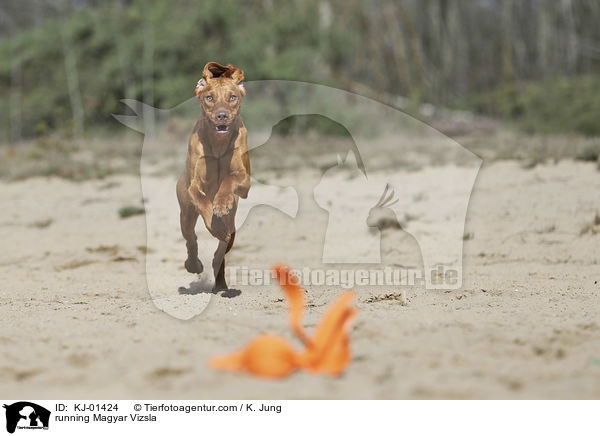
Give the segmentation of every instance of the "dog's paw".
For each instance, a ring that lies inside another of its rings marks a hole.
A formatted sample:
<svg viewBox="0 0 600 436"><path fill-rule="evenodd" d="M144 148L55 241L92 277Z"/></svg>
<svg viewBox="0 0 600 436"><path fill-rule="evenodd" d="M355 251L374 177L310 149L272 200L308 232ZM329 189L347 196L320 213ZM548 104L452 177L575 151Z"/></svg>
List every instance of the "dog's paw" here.
<svg viewBox="0 0 600 436"><path fill-rule="evenodd" d="M192 258L188 258L185 262L185 267L188 272L192 273L201 274L203 271L203 266L200 260L196 258L196 259Z"/></svg>
<svg viewBox="0 0 600 436"><path fill-rule="evenodd" d="M231 194L221 195L218 194L215 198L213 204L213 215L218 217L222 217L228 214L232 210L234 201L234 196L231 192Z"/></svg>

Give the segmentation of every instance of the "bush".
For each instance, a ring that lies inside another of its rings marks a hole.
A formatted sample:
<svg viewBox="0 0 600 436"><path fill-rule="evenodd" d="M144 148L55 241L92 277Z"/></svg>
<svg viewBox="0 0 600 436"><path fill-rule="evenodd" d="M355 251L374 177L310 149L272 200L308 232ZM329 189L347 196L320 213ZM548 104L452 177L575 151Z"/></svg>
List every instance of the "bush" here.
<svg viewBox="0 0 600 436"><path fill-rule="evenodd" d="M506 86L485 94L469 99L464 106L485 115L499 117L510 120L527 132L551 133L566 132L574 132L589 136L600 136L600 77L594 76L576 76L565 78L547 80L539 82Z"/></svg>

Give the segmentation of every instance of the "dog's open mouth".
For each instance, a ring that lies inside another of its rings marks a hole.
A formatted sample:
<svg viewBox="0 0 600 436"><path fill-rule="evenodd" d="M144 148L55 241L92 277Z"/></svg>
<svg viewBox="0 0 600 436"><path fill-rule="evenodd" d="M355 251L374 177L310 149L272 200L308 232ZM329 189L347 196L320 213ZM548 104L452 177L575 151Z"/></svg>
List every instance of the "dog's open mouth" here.
<svg viewBox="0 0 600 436"><path fill-rule="evenodd" d="M215 128L218 133L227 133L229 130L229 125L216 125Z"/></svg>

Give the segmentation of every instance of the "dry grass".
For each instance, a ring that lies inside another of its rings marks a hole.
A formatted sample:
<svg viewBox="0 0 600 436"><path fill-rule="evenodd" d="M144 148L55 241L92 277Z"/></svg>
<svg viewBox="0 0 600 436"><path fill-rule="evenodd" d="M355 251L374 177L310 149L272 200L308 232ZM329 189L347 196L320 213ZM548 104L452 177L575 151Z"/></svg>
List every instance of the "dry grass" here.
<svg viewBox="0 0 600 436"><path fill-rule="evenodd" d="M116 137L99 136L74 139L63 138L54 135L10 145L0 145L0 180L17 180L38 176L56 176L77 181L102 178L112 174L139 174L140 157L143 143L145 156L149 162L156 163L159 171L172 173L181 169L165 166L185 159L187 139L193 120L174 119L169 121L156 140L144 142L144 137L138 134L129 133ZM574 135L528 135L498 124L490 128L455 132L454 140L487 161L511 159L521 161L524 168L532 168L541 163L566 159L577 159L589 161L600 159L600 139ZM284 136L274 133L265 146L252 151L253 165L259 172L264 169L283 171L297 167L298 161L321 171L336 160L336 155L352 148L354 141L350 136L327 137L312 131ZM446 144L419 143L418 137L404 143L402 153L398 153L397 145L392 136L383 136L372 139L372 146L360 150L363 157L369 161L370 169L401 168L409 170L417 170L425 166L452 163L461 164L460 159ZM181 155L179 159L173 159L173 152Z"/></svg>

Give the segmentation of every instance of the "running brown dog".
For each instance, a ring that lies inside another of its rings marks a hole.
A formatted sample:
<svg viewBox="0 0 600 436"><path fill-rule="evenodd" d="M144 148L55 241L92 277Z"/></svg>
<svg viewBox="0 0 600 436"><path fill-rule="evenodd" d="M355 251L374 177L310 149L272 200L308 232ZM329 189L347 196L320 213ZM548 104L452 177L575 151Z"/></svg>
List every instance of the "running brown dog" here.
<svg viewBox="0 0 600 436"><path fill-rule="evenodd" d="M192 273L201 273L204 267L198 258L197 238L195 228L198 216L202 216L206 229L220 241L212 262L215 275L215 290L227 289L224 272L225 268L224 256L232 247L235 236L235 215L239 197L246 198L250 187L250 166L247 141L247 132L240 115L241 100L245 93L243 82L244 71L230 64L225 66L210 61L204 68L202 78L198 82L195 92L201 103L202 113L195 126L189 141L186 167L177 184L177 195L180 207L180 222L182 234L186 241L187 251L186 270Z"/></svg>

